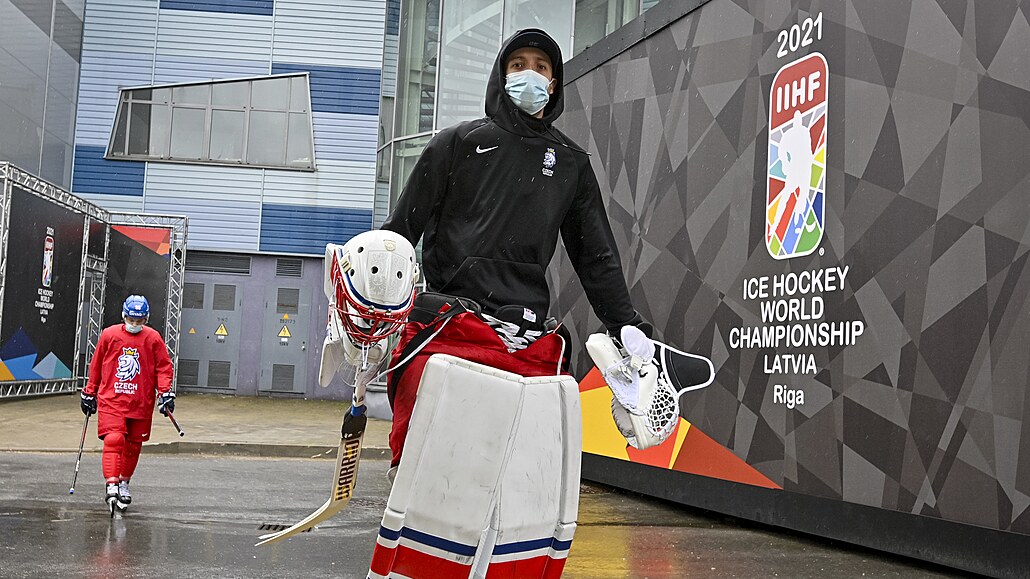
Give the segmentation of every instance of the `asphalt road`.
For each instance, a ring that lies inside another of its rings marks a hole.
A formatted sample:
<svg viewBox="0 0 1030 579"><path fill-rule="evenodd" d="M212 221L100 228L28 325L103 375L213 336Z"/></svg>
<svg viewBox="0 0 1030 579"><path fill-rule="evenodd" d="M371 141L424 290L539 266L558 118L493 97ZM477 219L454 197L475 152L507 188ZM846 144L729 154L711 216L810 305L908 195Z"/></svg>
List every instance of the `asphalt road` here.
<svg viewBox="0 0 1030 579"><path fill-rule="evenodd" d="M264 525L289 525L311 512L328 497L334 462L325 459L255 458L144 453L132 483L133 503L126 515L112 520L104 503L98 453L84 454L74 496L69 494L76 454L62 453L0 452L0 578L167 578L364 577L389 491L384 460L362 460L356 496L344 511L318 528L275 545L253 547ZM564 576L569 579L723 577L841 578L846 577L958 577L963 575L872 552L750 525L595 486L582 487L579 526Z"/></svg>

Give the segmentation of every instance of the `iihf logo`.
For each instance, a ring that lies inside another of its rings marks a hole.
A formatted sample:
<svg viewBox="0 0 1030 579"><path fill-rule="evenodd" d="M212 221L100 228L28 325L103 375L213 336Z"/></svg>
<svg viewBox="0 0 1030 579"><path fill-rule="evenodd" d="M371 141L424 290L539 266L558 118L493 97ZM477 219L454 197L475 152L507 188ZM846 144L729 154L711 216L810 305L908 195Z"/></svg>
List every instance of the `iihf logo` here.
<svg viewBox="0 0 1030 579"><path fill-rule="evenodd" d="M118 359L118 366L116 372L116 376L119 380L126 381L131 380L137 376L140 372L139 356L137 348L122 347L123 353Z"/></svg>
<svg viewBox="0 0 1030 579"><path fill-rule="evenodd" d="M55 243L53 237L49 235L45 238L44 248L42 270L42 278L41 280L43 287L50 287L52 279L53 267L54 247Z"/></svg>
<svg viewBox="0 0 1030 579"><path fill-rule="evenodd" d="M828 70L825 58L819 53L814 53L783 66L776 75L771 86L766 215L766 245L771 256L777 260L807 255L815 251L821 241L824 229L826 148L827 136L827 90Z"/></svg>
<svg viewBox="0 0 1030 579"><path fill-rule="evenodd" d="M546 176L553 176L553 169L556 164L556 156L554 148L547 148L544 156L542 173Z"/></svg>

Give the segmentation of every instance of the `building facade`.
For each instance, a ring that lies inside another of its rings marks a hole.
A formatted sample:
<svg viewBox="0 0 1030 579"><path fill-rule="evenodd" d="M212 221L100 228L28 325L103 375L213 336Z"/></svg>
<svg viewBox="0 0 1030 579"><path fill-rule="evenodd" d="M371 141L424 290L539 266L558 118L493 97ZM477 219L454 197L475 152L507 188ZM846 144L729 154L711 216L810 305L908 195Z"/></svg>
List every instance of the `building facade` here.
<svg viewBox="0 0 1030 579"><path fill-rule="evenodd" d="M73 136L81 54L81 41L85 0L0 0L0 158L66 189L71 181Z"/></svg>

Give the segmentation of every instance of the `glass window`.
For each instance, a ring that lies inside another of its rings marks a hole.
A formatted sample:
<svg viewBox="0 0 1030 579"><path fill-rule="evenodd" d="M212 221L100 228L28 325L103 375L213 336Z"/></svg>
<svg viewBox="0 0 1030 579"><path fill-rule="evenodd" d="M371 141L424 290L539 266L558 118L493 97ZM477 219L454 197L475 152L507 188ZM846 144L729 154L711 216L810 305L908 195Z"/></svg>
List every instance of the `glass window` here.
<svg viewBox="0 0 1030 579"><path fill-rule="evenodd" d="M128 107L123 101L119 106L115 125L113 129L112 141L110 146L111 150L111 154L125 155L126 140L128 128Z"/></svg>
<svg viewBox="0 0 1030 579"><path fill-rule="evenodd" d="M574 55L579 53L638 16L640 12L640 0L576 0L575 4Z"/></svg>
<svg viewBox="0 0 1030 579"><path fill-rule="evenodd" d="M424 2L402 2L396 87L398 97L396 102L395 123L395 137L432 131L436 92L437 56L440 39L440 0L428 0Z"/></svg>
<svg viewBox="0 0 1030 579"><path fill-rule="evenodd" d="M253 165L306 170L314 170L314 151L312 137L308 74L291 74L265 78L126 89L122 91L107 155L109 159L184 161L219 164Z"/></svg>
<svg viewBox="0 0 1030 579"><path fill-rule="evenodd" d="M247 146L247 159L250 164L284 166L286 139L286 112L277 112L252 111L250 115L249 132Z"/></svg>
<svg viewBox="0 0 1030 579"><path fill-rule="evenodd" d="M193 160L203 158L204 134L206 111L202 109L175 107L172 114L171 146L170 155L175 158Z"/></svg>
<svg viewBox="0 0 1030 579"><path fill-rule="evenodd" d="M561 50L563 58L567 61L571 58L571 48L573 7L567 3L550 0L506 0L503 22L504 26L502 41L521 29L530 28L538 28L544 30L555 39Z"/></svg>
<svg viewBox="0 0 1030 579"><path fill-rule="evenodd" d="M444 128L460 122L484 116L485 88L501 42L502 0L468 0L464 2L448 2L444 4L444 33L441 43L441 60L448 64L440 69L440 94L436 127Z"/></svg>
<svg viewBox="0 0 1030 579"><path fill-rule="evenodd" d="M308 78L306 77L294 77L291 79L290 98L290 110L302 112L308 111L310 107L310 101L308 93Z"/></svg>
<svg viewBox="0 0 1030 579"><path fill-rule="evenodd" d="M249 96L249 88L247 83L243 82L233 82L229 83L220 83L212 86L212 105L244 108L248 106Z"/></svg>
<svg viewBox="0 0 1030 579"><path fill-rule="evenodd" d="M239 162L243 161L244 139L246 120L246 113L242 111L212 110L210 149L210 159L217 160Z"/></svg>
<svg viewBox="0 0 1030 579"><path fill-rule="evenodd" d="M135 154L150 155L150 140L151 112L152 105L148 103L133 103L130 108L131 114L131 118L129 126L129 133L128 148L129 154Z"/></svg>
<svg viewBox="0 0 1030 579"><path fill-rule="evenodd" d="M169 106L162 104L154 104L151 109L151 120L149 144L150 155L154 157L164 158L168 156L170 119L171 111Z"/></svg>
<svg viewBox="0 0 1030 579"><path fill-rule="evenodd" d="M394 153L392 165L390 200L390 207L395 206L397 200L412 171L417 160L430 141L431 137L427 135L419 137L397 141L394 142Z"/></svg>
<svg viewBox="0 0 1030 579"><path fill-rule="evenodd" d="M310 165L312 161L311 148L310 124L307 121L307 115L303 113L289 113L289 120L287 142L287 156L286 163L289 165Z"/></svg>
<svg viewBox="0 0 1030 579"><path fill-rule="evenodd" d="M251 106L256 109L284 110L288 110L289 88L289 78L273 78L275 79L259 80L253 81L251 99Z"/></svg>
<svg viewBox="0 0 1030 579"><path fill-rule="evenodd" d="M412 138L394 142L390 184L389 189L389 208L395 207L398 199L418 159L432 138L428 135ZM417 260L422 262L422 246L421 242L416 246Z"/></svg>
<svg viewBox="0 0 1030 579"><path fill-rule="evenodd" d="M209 101L210 85L189 85L174 87L172 90L172 102L175 104L192 104L207 105Z"/></svg>

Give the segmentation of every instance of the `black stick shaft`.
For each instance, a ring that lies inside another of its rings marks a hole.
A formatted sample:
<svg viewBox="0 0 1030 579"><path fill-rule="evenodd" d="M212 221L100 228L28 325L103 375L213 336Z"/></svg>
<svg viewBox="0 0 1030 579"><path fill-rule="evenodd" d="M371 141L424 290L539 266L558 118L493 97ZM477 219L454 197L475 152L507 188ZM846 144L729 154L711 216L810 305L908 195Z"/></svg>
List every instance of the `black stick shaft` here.
<svg viewBox="0 0 1030 579"><path fill-rule="evenodd" d="M183 437L185 434L182 428L178 424L171 412L169 412L166 414L178 432L179 436Z"/></svg>
<svg viewBox="0 0 1030 579"><path fill-rule="evenodd" d="M74 492L74 488L76 483L80 465L88 423L90 416L88 413L85 417L78 452L72 483L70 489L70 494Z"/></svg>

